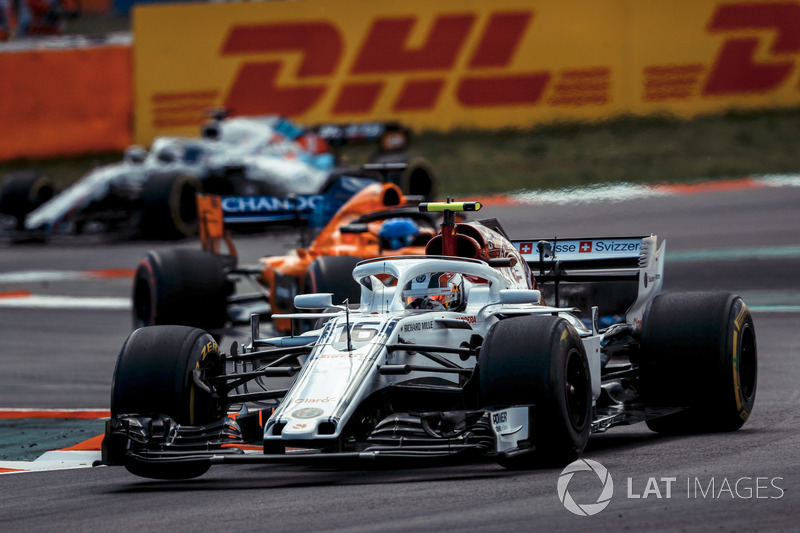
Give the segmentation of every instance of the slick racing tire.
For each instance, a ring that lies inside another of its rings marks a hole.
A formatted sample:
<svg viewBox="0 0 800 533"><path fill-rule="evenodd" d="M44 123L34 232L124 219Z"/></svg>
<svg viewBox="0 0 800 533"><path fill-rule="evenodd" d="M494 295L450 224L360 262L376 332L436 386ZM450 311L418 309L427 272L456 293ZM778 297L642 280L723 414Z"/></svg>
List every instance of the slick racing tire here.
<svg viewBox="0 0 800 533"><path fill-rule="evenodd" d="M739 296L727 293L687 293L661 294L653 301L644 318L641 341L640 380L643 398L652 416L646 422L649 428L658 432L673 434L705 432L730 431L740 428L748 418L754 405L757 382L757 353L755 329L750 311ZM686 408L680 411L658 416L659 412L669 412L669 408Z"/></svg>
<svg viewBox="0 0 800 533"><path fill-rule="evenodd" d="M225 416L225 404L221 398L198 386L194 381L193 372L200 369L200 378L210 391L210 379L224 373L224 362L217 344L209 334L201 330L182 326L156 326L135 330L126 340L117 359L112 382L110 411L113 418L123 415L138 415L152 417L167 415L180 425L202 425L217 421ZM206 472L211 465L207 461L165 464L144 463L123 458L123 465L133 474L144 477L160 479L186 479L196 477Z"/></svg>
<svg viewBox="0 0 800 533"><path fill-rule="evenodd" d="M135 274L132 298L133 302L133 328L146 326L171 324L190 326L208 330L223 328L227 320L227 299L233 290L231 282L227 279L223 257L201 250L177 248L160 251L149 251L138 265Z"/></svg>
<svg viewBox="0 0 800 533"><path fill-rule="evenodd" d="M55 194L54 186L49 178L35 171L10 174L3 183L0 193L0 212L15 217L18 222L18 229L23 229L26 215L52 198Z"/></svg>
<svg viewBox="0 0 800 533"><path fill-rule="evenodd" d="M140 232L143 237L153 239L176 239L196 235L198 231L198 220L196 200L196 194L202 191L201 185L198 179L188 174L156 174L149 177L142 187L142 209L140 223Z"/></svg>
<svg viewBox="0 0 800 533"><path fill-rule="evenodd" d="M304 277L303 294L333 292L332 302L337 305L343 303L344 299L349 299L350 304L358 303L360 299L360 286L353 280L352 273L358 262L362 261L362 258L350 256L323 256L314 260L308 268Z"/></svg>
<svg viewBox="0 0 800 533"><path fill-rule="evenodd" d="M496 407L534 404L535 427L531 428L534 451L510 457L500 457L498 463L508 468L519 468L564 466L577 458L584 449L588 440L591 421L592 403L591 380L587 355L577 332L562 318L551 316L524 316L505 319L492 326L483 343L479 357L479 392L482 405Z"/></svg>
<svg viewBox="0 0 800 533"><path fill-rule="evenodd" d="M432 164L425 158L406 153L401 152L397 153L382 153L371 158L370 163L406 163L406 168L398 173L390 172L388 177L391 182L399 186L405 195L421 196L430 201L435 200L438 193L438 181Z"/></svg>
<svg viewBox="0 0 800 533"><path fill-rule="evenodd" d="M347 298L351 305L359 303L361 293L360 286L353 280L352 273L356 265L362 258L350 256L323 256L314 260L309 266L304 277L302 288L302 294L322 293L332 293L332 303L336 305L342 304ZM325 321L321 319L316 321L298 321L302 331L320 328Z"/></svg>

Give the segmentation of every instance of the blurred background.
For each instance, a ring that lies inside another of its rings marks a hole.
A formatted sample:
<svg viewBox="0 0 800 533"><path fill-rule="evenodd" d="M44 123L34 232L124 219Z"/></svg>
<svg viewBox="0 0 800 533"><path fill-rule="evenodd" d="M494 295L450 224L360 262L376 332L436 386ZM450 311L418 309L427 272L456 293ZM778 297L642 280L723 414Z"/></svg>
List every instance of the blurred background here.
<svg viewBox="0 0 800 533"><path fill-rule="evenodd" d="M444 194L467 194L560 188L612 182L660 183L797 172L800 159L794 143L800 133L800 95L797 66L800 48L800 3L763 1L681 0L667 3L650 0L531 1L505 0L490 3L409 1L401 5L361 0L321 0L245 2L137 2L133 0L0 0L5 22L0 47L0 175L32 168L44 171L61 187L74 181L94 167L116 161L130 144L149 146L156 137L166 135L197 136L209 108L225 108L235 115L282 114L304 124L397 119L413 129L412 146L437 167ZM358 164L369 151L356 149L346 156Z"/></svg>

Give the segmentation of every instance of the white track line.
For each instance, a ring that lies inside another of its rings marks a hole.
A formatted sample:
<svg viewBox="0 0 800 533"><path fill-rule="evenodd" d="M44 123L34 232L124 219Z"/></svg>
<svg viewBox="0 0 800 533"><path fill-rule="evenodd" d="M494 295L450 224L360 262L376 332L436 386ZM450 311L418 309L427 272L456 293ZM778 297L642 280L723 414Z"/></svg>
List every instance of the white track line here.
<svg viewBox="0 0 800 533"><path fill-rule="evenodd" d="M84 297L62 296L32 295L22 295L11 297L0 297L0 308L25 309L62 309L85 310L129 310L133 307L131 298L111 297Z"/></svg>
<svg viewBox="0 0 800 533"><path fill-rule="evenodd" d="M0 472L0 475L16 474L37 471L46 471L85 468L91 468L94 462L101 459L101 451L67 451L57 450L46 452L33 461L0 461L0 469L8 469L13 471L4 472Z"/></svg>
<svg viewBox="0 0 800 533"><path fill-rule="evenodd" d="M553 204L562 205L578 203L592 203L601 201L618 202L655 197L688 194L710 190L736 190L754 188L781 187L800 187L800 174L775 174L725 180L714 180L685 183L673 183L658 185L647 185L632 183L607 183L577 187L571 187L554 190L523 190L504 195L513 202L523 204Z"/></svg>
<svg viewBox="0 0 800 533"><path fill-rule="evenodd" d="M120 269L113 270L64 271L58 270L33 270L6 272L0 273L0 283L16 283L47 282L70 281L95 281L107 279L132 278L132 271Z"/></svg>

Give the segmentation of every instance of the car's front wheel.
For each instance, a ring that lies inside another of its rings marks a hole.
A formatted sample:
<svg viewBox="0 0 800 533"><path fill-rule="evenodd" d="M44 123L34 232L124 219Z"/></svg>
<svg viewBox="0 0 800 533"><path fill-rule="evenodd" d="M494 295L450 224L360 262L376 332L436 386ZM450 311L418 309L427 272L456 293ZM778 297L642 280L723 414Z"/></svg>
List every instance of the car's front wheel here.
<svg viewBox="0 0 800 533"><path fill-rule="evenodd" d="M211 379L224 373L224 363L217 344L211 335L199 329L181 326L155 326L135 330L125 342L117 359L112 382L110 411L112 418L122 415L135 415L151 417L166 415L182 425L202 425L217 421L225 417L225 405L210 385ZM124 454L121 461L131 473L144 477L163 479L184 479L200 476L211 466L207 461L196 461L155 464L124 460ZM196 378L206 386L198 387Z"/></svg>
<svg viewBox="0 0 800 533"><path fill-rule="evenodd" d="M531 428L534 452L499 459L500 464L509 468L522 468L538 466L563 466L576 459L586 446L590 430L592 407L591 378L587 356L578 334L563 318L552 316L524 316L505 319L492 326L481 348L479 359L479 389L482 406L495 407L534 404L536 426Z"/></svg>

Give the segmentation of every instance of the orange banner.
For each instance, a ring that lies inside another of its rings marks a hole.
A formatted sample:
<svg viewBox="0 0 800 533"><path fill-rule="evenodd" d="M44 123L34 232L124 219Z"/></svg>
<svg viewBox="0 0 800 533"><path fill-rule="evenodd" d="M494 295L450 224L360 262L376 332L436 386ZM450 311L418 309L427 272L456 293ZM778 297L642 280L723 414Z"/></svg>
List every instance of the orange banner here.
<svg viewBox="0 0 800 533"><path fill-rule="evenodd" d="M487 3L462 0L407 0L401 3L366 0L306 0L302 2L210 3L183 5L143 5L134 10L136 61L136 141L145 144L160 134L196 134L205 108L225 106L237 114L283 114L307 123L398 118L413 127L445 130L458 127L512 127L559 120L596 120L626 113L645 114L669 112L683 117L729 109L799 105L800 0L674 0L495 0Z"/></svg>
<svg viewBox="0 0 800 533"><path fill-rule="evenodd" d="M0 152L0 160L76 155L106 151L122 150L131 143L131 116L132 100L131 51L128 45L59 50L43 49L0 53Z"/></svg>

